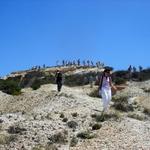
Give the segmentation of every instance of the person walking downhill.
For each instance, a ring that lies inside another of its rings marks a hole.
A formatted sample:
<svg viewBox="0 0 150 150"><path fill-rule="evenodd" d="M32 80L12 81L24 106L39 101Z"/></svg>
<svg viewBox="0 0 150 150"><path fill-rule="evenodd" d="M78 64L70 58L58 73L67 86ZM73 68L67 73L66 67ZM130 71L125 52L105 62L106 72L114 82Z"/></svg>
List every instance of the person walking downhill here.
<svg viewBox="0 0 150 150"><path fill-rule="evenodd" d="M104 114L107 113L107 112L109 109L110 102L112 98L112 93L111 88L113 88L116 92L117 88L112 84L112 81L110 71L112 70L108 69L105 69L100 79L99 89L99 93L102 97L103 106L102 117L104 117Z"/></svg>
<svg viewBox="0 0 150 150"><path fill-rule="evenodd" d="M57 88L58 92L60 92L62 87L62 75L61 71L57 70L56 73L55 77L56 79Z"/></svg>

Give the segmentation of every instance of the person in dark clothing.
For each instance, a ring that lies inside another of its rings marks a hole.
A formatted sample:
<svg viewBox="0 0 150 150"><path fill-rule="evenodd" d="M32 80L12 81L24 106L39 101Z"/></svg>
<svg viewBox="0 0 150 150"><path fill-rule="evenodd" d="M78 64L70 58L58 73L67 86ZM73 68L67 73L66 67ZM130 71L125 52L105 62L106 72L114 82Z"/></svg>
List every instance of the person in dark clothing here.
<svg viewBox="0 0 150 150"><path fill-rule="evenodd" d="M60 92L62 87L62 75L61 71L57 70L55 77L56 79L57 88L58 92Z"/></svg>

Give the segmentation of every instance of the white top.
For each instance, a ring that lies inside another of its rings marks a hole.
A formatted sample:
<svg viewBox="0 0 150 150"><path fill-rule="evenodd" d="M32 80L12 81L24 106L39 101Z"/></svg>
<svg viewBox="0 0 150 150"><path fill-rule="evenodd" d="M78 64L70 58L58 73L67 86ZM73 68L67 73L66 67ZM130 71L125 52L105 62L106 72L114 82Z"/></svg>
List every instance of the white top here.
<svg viewBox="0 0 150 150"><path fill-rule="evenodd" d="M102 83L102 88L105 88L110 89L111 88L110 83L110 77L105 77L104 75Z"/></svg>

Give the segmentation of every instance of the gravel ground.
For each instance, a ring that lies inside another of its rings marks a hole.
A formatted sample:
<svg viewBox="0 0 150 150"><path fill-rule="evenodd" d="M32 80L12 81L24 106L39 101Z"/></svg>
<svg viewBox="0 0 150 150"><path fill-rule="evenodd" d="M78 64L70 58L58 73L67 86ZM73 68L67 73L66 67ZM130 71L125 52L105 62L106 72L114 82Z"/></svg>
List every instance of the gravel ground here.
<svg viewBox="0 0 150 150"><path fill-rule="evenodd" d="M63 133L67 131L66 137L67 141L63 143L57 142L52 142L57 146L58 150L138 150L150 150L150 120L148 119L141 121L131 118L127 117L127 113L121 113L122 118L118 120L110 119L100 123L103 127L98 130L94 131L91 129L91 125L97 123L90 115L95 114L100 115L102 110L102 103L100 98L96 98L90 97L86 93L90 91L89 86L81 87L73 87L75 88L64 87L61 93L56 93L56 85L49 84L42 86L39 90L33 91L30 89L23 89L23 94L19 96L10 96L1 92L0 93L0 110L1 114L0 119L0 150L32 150L35 146L39 144L43 146L50 142L50 137L55 134L59 133ZM137 99L142 96L149 96L143 91L144 81L139 87L139 83L130 83L128 87L122 91L121 91L116 94L128 95L129 97ZM73 147L70 147L70 139L74 136L83 131L88 131L95 135L93 139L78 139L77 145ZM2 135L8 135L10 136L15 135L15 140L8 143L5 143L2 139ZM13 134L8 132L11 126L18 127L21 131ZM68 121L72 121L76 122L73 128L69 128L67 122L62 121L66 117ZM148 86L150 82L145 82L145 86ZM25 129L23 131L20 129Z"/></svg>

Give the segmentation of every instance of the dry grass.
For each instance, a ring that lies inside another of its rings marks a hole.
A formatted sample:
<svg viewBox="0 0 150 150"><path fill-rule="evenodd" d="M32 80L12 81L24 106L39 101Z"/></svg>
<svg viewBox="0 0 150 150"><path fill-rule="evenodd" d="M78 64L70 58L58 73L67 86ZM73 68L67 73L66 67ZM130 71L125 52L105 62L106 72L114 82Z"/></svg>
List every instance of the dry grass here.
<svg viewBox="0 0 150 150"><path fill-rule="evenodd" d="M0 145L4 145L7 144L7 145L14 141L15 141L16 137L12 135L2 134L0 134Z"/></svg>
<svg viewBox="0 0 150 150"><path fill-rule="evenodd" d="M148 115L150 115L150 97L148 96L149 97L144 97L140 98L140 103L141 107L145 108L144 109L144 113Z"/></svg>
<svg viewBox="0 0 150 150"><path fill-rule="evenodd" d="M146 116L144 114L140 114L135 112L132 112L128 114L128 117L133 118L137 120L138 120L142 121L146 119Z"/></svg>
<svg viewBox="0 0 150 150"><path fill-rule="evenodd" d="M64 144L68 142L67 137L68 139L68 131L64 130L65 131L59 132L53 135L48 138L49 139L49 143L52 144L56 143L63 144Z"/></svg>

